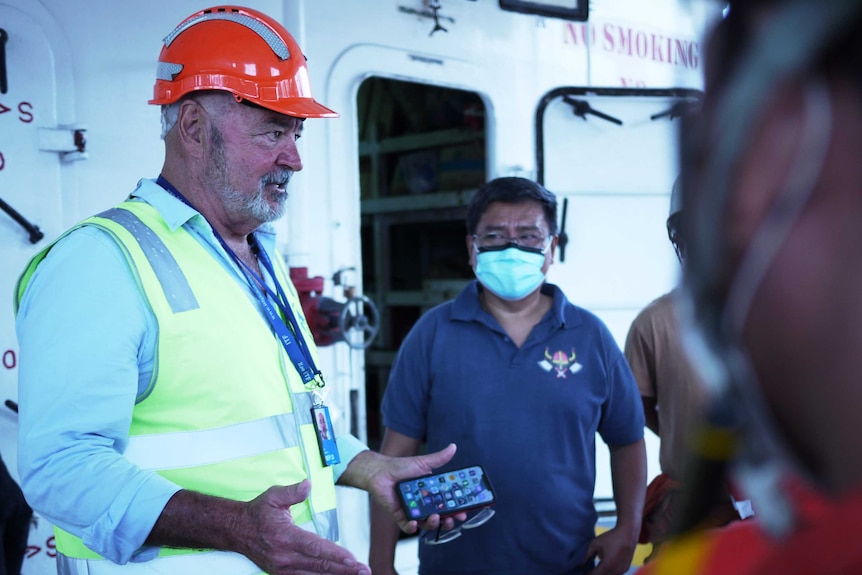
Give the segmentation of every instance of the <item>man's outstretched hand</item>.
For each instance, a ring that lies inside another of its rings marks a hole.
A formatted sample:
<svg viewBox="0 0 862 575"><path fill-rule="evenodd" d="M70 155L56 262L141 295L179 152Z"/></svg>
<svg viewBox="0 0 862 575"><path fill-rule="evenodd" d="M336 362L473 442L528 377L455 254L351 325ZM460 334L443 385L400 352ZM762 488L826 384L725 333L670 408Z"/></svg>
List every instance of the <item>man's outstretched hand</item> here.
<svg viewBox="0 0 862 575"><path fill-rule="evenodd" d="M290 574L295 575L326 573L352 575L370 575L370 569L359 563L349 551L330 541L295 525L290 510L290 506L308 499L311 487L309 480L305 480L301 483L285 487L276 486L270 488L250 503L248 509L250 524L256 528L258 536L248 538L248 557L270 575Z"/></svg>
<svg viewBox="0 0 862 575"><path fill-rule="evenodd" d="M467 513L461 513L443 518L438 515L433 515L423 522L409 519L403 509L397 495L396 486L398 482L432 473L434 469L442 466L449 462L456 452L456 444L451 444L445 448L430 454L408 457L390 457L370 450L362 452L353 459L339 480L339 484L349 485L363 489L369 492L377 504L390 513L404 533L415 533L418 529L431 530L441 525L445 531L455 526L455 520L464 521Z"/></svg>
<svg viewBox="0 0 862 575"><path fill-rule="evenodd" d="M151 544L176 547L215 549L240 553L256 564L260 569L271 575L309 575L323 573L339 575L371 575L370 569L357 561L348 550L296 525L290 511L291 506L306 500L311 490L310 482L305 480L297 484L288 486L273 486L249 502L235 501L184 490L176 493L162 512L147 541Z"/></svg>

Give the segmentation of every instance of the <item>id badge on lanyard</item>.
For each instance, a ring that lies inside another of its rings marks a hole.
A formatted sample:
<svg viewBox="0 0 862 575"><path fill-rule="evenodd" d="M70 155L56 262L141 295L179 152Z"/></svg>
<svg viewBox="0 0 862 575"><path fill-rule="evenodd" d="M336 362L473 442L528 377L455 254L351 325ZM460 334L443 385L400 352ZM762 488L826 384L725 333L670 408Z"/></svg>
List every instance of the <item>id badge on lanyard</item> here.
<svg viewBox="0 0 862 575"><path fill-rule="evenodd" d="M318 444L323 465L328 466L340 463L340 457L330 417L329 408L321 403L312 407L311 412L312 419L318 440Z"/></svg>

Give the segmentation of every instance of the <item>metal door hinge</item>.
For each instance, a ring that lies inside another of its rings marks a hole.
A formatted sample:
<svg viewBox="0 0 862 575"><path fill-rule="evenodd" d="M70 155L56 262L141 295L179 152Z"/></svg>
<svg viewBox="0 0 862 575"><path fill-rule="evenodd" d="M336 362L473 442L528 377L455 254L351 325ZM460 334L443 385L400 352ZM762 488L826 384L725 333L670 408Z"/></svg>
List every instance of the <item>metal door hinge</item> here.
<svg viewBox="0 0 862 575"><path fill-rule="evenodd" d="M47 151L59 153L62 161L67 162L71 162L88 158L88 153L86 149L86 128L67 128L60 127L56 128L38 128L39 144L40 151Z"/></svg>

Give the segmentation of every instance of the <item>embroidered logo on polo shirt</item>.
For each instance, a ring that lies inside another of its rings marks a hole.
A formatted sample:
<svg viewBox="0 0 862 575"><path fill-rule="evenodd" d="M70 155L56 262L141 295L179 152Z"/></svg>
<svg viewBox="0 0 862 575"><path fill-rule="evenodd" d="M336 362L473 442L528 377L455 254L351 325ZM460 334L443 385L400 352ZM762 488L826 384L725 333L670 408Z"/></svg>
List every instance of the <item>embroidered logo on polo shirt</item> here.
<svg viewBox="0 0 862 575"><path fill-rule="evenodd" d="M568 372L573 373L577 373L583 366L576 361L576 353L572 347L570 355L561 350L552 353L546 346L545 355L545 359L538 362L538 365L547 372L555 371L557 378L566 378Z"/></svg>

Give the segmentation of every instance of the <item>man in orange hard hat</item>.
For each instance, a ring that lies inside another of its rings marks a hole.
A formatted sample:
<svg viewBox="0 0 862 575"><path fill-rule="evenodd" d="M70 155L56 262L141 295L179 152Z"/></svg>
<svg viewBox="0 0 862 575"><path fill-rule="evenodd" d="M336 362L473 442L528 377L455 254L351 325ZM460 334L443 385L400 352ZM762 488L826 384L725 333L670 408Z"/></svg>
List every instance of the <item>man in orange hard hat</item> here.
<svg viewBox="0 0 862 575"><path fill-rule="evenodd" d="M366 574L371 572L339 545L335 483L366 489L409 532L418 525L404 516L395 498L395 481L428 473L453 457L454 445L422 457L394 458L374 453L349 435L326 441L314 413L326 414L324 383L312 337L268 222L283 216L289 179L303 167L297 145L305 119L338 116L312 98L304 56L290 34L275 20L250 8L221 6L194 13L164 39L152 104L161 105L166 157L158 179L143 179L125 202L76 225L33 259L22 275L15 294L20 354L20 474L24 492L36 511L55 525L59 574L127 574L230 575L300 573ZM430 528L441 524L437 515L427 521Z"/></svg>

